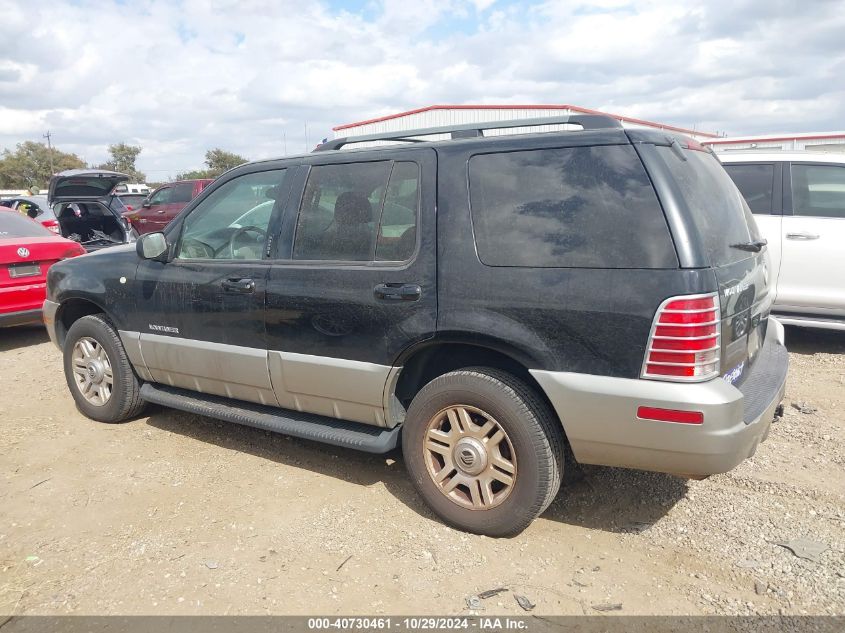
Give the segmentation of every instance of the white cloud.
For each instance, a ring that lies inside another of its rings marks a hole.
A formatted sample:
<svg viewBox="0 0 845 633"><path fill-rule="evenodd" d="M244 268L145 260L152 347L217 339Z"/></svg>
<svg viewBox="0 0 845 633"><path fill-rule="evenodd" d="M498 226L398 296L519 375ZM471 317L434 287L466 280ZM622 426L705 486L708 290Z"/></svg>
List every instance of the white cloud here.
<svg viewBox="0 0 845 633"><path fill-rule="evenodd" d="M360 14L331 4L251 0L110 2L106 0L0 0L5 32L10 35L0 55L0 148L37 139L49 128L59 148L80 153L89 162L103 161L109 142L127 141L144 145L138 164L155 180L201 165L205 149L220 146L255 159L280 154L305 150L304 128L307 121L311 144L330 134L333 125L435 103L572 103L700 129L736 133L843 128L845 51L840 39L845 25L843 2L804 3L799 14L787 0L733 0L729 2L586 0L580 3L547 2L531 5L503 0L371 1Z"/></svg>

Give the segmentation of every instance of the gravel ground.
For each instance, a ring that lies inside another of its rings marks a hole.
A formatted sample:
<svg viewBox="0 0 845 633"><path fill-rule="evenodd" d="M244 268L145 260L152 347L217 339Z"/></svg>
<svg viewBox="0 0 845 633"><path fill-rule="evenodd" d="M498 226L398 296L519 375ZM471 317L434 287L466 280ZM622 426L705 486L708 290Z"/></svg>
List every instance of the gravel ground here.
<svg viewBox="0 0 845 633"><path fill-rule="evenodd" d="M609 605L621 605L620 614L845 614L845 333L787 330L792 365L783 415L755 457L728 474L699 481L618 469L586 467L585 478L565 489L545 514L517 538L499 540L464 534L445 527L425 508L406 478L400 455L370 456L291 439L157 407L127 425L102 425L87 420L76 411L62 379L60 356L41 329L19 328L0 332L0 614L467 614L466 598L485 589L506 587L509 591L481 601L485 614L523 614L512 593L528 596L541 614L596 614ZM805 538L826 548L813 561L800 558L776 543Z"/></svg>

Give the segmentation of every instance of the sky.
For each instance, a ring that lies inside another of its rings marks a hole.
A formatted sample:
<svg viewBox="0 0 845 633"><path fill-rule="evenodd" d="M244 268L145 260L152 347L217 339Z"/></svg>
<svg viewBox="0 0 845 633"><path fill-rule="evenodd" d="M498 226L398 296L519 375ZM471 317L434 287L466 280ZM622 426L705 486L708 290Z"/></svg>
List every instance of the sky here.
<svg viewBox="0 0 845 633"><path fill-rule="evenodd" d="M686 0L517 2L509 0L329 0L306 2L279 0L0 0L3 41L0 50L0 149L28 140L42 141L48 129L56 146L94 164L105 161L109 143L125 142L142 146L137 166L156 182L202 165L206 148L221 147L252 159L300 153L331 134L333 126L433 104L573 104L705 131L740 135L785 132L843 130L845 119L845 0Z"/></svg>

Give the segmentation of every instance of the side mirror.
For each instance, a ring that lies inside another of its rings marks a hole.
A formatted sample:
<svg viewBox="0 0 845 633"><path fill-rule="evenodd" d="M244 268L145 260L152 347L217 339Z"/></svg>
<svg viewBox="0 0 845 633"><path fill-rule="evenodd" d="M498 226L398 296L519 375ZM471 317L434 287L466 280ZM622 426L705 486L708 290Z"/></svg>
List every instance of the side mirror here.
<svg viewBox="0 0 845 633"><path fill-rule="evenodd" d="M136 241L136 251L139 256L144 259L163 261L162 256L166 254L168 249L168 245L165 235L159 232L145 234Z"/></svg>
<svg viewBox="0 0 845 633"><path fill-rule="evenodd" d="M142 207L145 208L149 208L151 205L151 203L149 199L145 199L142 203Z"/></svg>

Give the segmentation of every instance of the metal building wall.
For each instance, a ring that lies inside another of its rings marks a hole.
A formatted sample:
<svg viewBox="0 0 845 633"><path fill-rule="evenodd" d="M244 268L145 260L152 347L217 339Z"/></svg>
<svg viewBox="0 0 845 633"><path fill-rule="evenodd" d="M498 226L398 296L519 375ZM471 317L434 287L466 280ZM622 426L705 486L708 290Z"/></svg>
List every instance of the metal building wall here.
<svg viewBox="0 0 845 633"><path fill-rule="evenodd" d="M806 135L780 135L769 137L762 136L745 138L733 140L728 138L703 143L711 145L717 153L727 153L735 151L799 151L804 150L822 152L845 153L845 132L831 132Z"/></svg>

